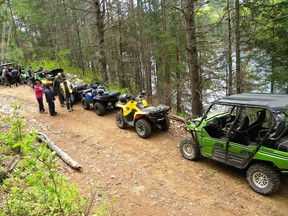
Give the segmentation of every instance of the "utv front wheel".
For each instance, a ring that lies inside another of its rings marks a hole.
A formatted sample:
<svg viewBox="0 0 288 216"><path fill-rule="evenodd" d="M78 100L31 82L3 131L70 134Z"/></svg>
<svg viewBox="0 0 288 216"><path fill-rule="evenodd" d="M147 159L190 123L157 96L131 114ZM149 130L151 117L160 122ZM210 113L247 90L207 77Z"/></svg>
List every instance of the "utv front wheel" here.
<svg viewBox="0 0 288 216"><path fill-rule="evenodd" d="M185 139L181 141L180 146L180 151L182 155L185 159L194 161L199 159L200 155L200 152L198 144L189 139Z"/></svg>
<svg viewBox="0 0 288 216"><path fill-rule="evenodd" d="M123 115L122 112L118 112L116 115L116 123L118 127L122 129L126 129L127 127L127 123L126 123Z"/></svg>
<svg viewBox="0 0 288 216"><path fill-rule="evenodd" d="M89 110L90 106L89 103L88 103L86 98L84 96L81 100L82 107L86 110Z"/></svg>
<svg viewBox="0 0 288 216"><path fill-rule="evenodd" d="M281 182L280 175L280 174L277 169L269 165L263 164L253 164L248 168L247 173L247 179L252 189L258 193L265 195L271 194L277 191L280 187Z"/></svg>
<svg viewBox="0 0 288 216"><path fill-rule="evenodd" d="M152 130L152 128L149 122L145 119L140 119L136 122L135 127L136 131L138 135L142 138L146 138L150 136L151 136Z"/></svg>
<svg viewBox="0 0 288 216"><path fill-rule="evenodd" d="M94 111L95 111L97 115L102 116L105 114L105 106L102 104L98 102L97 101L94 105Z"/></svg>

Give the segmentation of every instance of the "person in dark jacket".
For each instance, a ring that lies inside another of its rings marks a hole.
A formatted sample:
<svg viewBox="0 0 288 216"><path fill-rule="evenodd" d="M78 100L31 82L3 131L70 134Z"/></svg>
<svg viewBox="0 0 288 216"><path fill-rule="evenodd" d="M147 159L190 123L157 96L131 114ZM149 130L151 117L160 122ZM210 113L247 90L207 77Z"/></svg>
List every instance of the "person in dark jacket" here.
<svg viewBox="0 0 288 216"><path fill-rule="evenodd" d="M18 71L19 70L16 70L13 66L11 73L11 77L10 88L12 85L13 84L17 85L16 86L17 88L19 84L20 86L20 75Z"/></svg>
<svg viewBox="0 0 288 216"><path fill-rule="evenodd" d="M50 88L51 84L49 83L47 83L45 87L44 93L45 93L46 100L48 104L49 108L49 112L51 116L56 116L57 114L57 112L55 110L55 106L54 102L55 98L53 93L52 92Z"/></svg>
<svg viewBox="0 0 288 216"><path fill-rule="evenodd" d="M30 87L34 88L35 83L35 79L34 72L31 65L30 67L29 65L28 71L29 79L31 80L32 84L32 86Z"/></svg>
<svg viewBox="0 0 288 216"><path fill-rule="evenodd" d="M57 93L61 107L64 107L65 103L64 104L64 99L63 95L61 91L60 84L61 84L63 80L62 75L61 73L58 73L54 80L53 85L53 92Z"/></svg>

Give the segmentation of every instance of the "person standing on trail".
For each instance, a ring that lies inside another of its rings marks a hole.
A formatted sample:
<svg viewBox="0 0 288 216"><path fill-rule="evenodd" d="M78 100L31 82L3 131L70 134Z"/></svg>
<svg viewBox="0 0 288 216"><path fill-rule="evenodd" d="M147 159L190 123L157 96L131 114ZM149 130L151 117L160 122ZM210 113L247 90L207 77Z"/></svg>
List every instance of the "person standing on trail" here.
<svg viewBox="0 0 288 216"><path fill-rule="evenodd" d="M31 65L30 67L29 65L28 71L29 79L31 80L32 84L32 88L34 88L35 83L35 79L34 72Z"/></svg>
<svg viewBox="0 0 288 216"><path fill-rule="evenodd" d="M45 92L45 97L49 107L49 112L51 116L56 116L57 114L57 112L55 110L55 102L54 104L55 99L54 95L50 88L51 83L48 82L45 87L44 94Z"/></svg>
<svg viewBox="0 0 288 216"><path fill-rule="evenodd" d="M58 73L54 80L53 85L53 92L56 93L57 93L61 107L65 107L63 106L65 105L63 95L61 91L60 84L61 84L63 80L62 75L61 73Z"/></svg>
<svg viewBox="0 0 288 216"><path fill-rule="evenodd" d="M13 67L11 71L11 77L10 88L12 85L13 84L17 85L16 86L17 88L19 84L20 86L20 75L18 71L19 70L17 70Z"/></svg>
<svg viewBox="0 0 288 216"><path fill-rule="evenodd" d="M36 97L37 100L39 105L39 112L45 114L47 113L44 108L43 99L43 93L44 89L41 86L39 81L36 81L34 86L34 90Z"/></svg>
<svg viewBox="0 0 288 216"><path fill-rule="evenodd" d="M2 78L1 76L2 80L2 82L6 87L7 83L7 76L8 70L6 66L4 66L2 70Z"/></svg>
<svg viewBox="0 0 288 216"><path fill-rule="evenodd" d="M72 92L73 94L72 86L70 82L64 78L63 79L63 80L61 84L60 85L61 91L63 95L65 100L66 100L66 106L69 112L73 111L74 110L73 107L73 96Z"/></svg>

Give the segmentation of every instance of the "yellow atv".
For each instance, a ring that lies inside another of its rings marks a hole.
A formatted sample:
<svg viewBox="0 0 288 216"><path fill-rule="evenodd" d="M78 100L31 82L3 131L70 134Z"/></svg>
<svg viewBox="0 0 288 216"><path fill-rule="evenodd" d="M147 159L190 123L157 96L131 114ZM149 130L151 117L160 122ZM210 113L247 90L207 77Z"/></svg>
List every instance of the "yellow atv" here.
<svg viewBox="0 0 288 216"><path fill-rule="evenodd" d="M167 131L169 129L170 123L168 115L171 109L169 106L164 105L160 105L156 107L148 106L147 102L144 98L145 93L143 92L137 97L131 97L128 93L121 96L119 101L115 106L121 109L116 115L116 123L119 128L124 129L128 127L135 127L137 133L140 137L145 138L151 136L152 130L153 128L157 128L163 131Z"/></svg>

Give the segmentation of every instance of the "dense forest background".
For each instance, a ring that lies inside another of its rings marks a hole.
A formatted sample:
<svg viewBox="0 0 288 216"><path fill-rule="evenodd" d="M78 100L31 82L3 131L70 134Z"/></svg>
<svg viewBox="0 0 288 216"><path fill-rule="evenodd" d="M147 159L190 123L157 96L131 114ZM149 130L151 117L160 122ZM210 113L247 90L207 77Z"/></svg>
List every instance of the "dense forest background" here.
<svg viewBox="0 0 288 216"><path fill-rule="evenodd" d="M178 113L185 112L191 112L195 115L200 115L208 101L223 95L252 91L272 93L288 93L288 1L283 0L135 0L0 0L1 41L0 46L1 63L12 61L24 65L27 70L28 65L39 66L49 69L53 66L62 67L66 73L71 72L83 77L96 77L106 84L128 89L132 92L139 92L145 90L151 102L163 103L173 106Z"/></svg>

